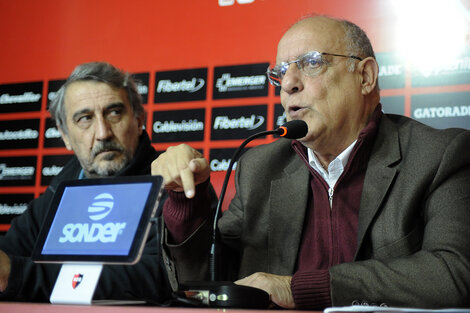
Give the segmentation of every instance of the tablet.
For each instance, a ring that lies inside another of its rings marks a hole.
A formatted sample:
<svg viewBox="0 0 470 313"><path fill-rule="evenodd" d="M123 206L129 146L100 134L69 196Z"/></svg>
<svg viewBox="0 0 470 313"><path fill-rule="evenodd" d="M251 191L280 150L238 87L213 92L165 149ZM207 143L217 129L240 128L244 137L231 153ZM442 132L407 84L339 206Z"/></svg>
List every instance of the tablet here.
<svg viewBox="0 0 470 313"><path fill-rule="evenodd" d="M87 179L62 182L57 189L33 250L32 259L36 262L68 263L134 264L139 260L150 228L150 220L154 216L161 198L163 187L161 176L131 176L125 177Z"/></svg>

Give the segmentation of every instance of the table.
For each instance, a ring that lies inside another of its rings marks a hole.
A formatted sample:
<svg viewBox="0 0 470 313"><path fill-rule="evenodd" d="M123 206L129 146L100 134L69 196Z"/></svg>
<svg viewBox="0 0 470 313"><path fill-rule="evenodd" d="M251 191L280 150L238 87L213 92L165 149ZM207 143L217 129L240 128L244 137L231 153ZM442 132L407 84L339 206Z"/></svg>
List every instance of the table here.
<svg viewBox="0 0 470 313"><path fill-rule="evenodd" d="M215 313L219 312L230 313L239 313L243 310L243 313L272 313L277 311L275 310L252 310L230 309L196 308L170 307L146 306L125 306L105 305L107 306L97 305L86 306L78 305L63 305L43 303L32 303L10 302L0 302L0 312L5 313L81 313L85 312L102 313L174 313ZM322 313L322 311L306 311L282 310L281 313L308 313Z"/></svg>

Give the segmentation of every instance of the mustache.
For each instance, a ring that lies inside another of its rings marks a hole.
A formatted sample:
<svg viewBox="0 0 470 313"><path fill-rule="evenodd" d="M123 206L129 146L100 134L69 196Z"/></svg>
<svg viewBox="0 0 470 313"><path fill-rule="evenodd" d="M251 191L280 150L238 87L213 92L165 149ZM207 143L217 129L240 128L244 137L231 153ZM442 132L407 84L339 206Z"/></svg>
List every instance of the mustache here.
<svg viewBox="0 0 470 313"><path fill-rule="evenodd" d="M92 159L93 158L95 158L98 154L103 152L112 150L122 152L120 153L124 152L124 148L119 144L115 142L109 141L103 141L94 146L91 152Z"/></svg>

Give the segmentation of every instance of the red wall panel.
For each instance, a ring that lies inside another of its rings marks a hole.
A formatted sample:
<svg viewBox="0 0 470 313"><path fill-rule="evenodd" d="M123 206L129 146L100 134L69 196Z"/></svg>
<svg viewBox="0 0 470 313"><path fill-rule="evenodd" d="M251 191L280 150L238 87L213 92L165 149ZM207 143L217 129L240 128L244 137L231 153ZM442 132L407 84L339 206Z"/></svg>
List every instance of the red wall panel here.
<svg viewBox="0 0 470 313"><path fill-rule="evenodd" d="M172 1L138 0L133 1L113 0L74 0L14 1L0 0L0 86L26 82L43 82L41 109L30 112L12 112L0 113L0 121L39 119L39 135L37 148L19 149L0 149L0 158L27 156L37 156L36 168L41 169L44 156L71 154L65 148L45 146L44 132L46 128L46 97L49 80L65 79L77 64L90 61L106 61L133 73L149 73L148 112L147 130L152 130L154 112L192 109L205 108L206 129L202 140L191 142L192 146L203 151L205 157L209 158L211 150L237 147L243 139L212 140L210 123L213 109L266 105L266 129L275 127L274 106L280 102L273 87L269 85L268 94L264 96L217 99L213 98L215 68L274 62L277 42L288 27L303 16L313 13L326 14L348 19L358 24L367 32L377 53L388 62L387 53L396 53L397 25L400 13L393 1L359 0L254 0L250 3L241 4L234 0L231 5L220 6L219 2L228 3L232 1L205 0L197 1L188 0ZM456 93L456 99L465 98L470 92L470 69L464 68L456 83L436 83L413 85L412 62L401 60L403 85L384 82L381 95L400 104L393 104L406 115L412 116L414 102L425 101L416 96L425 95ZM155 74L164 71L186 70L207 67L206 99L194 101L155 103ZM37 173L34 186L0 185L0 212L2 203L2 195L33 193L37 197L45 188L41 183L41 174ZM213 176L214 185L219 191L224 172L216 172ZM157 150L163 150L168 146L179 142L153 143ZM455 0L463 5L462 14L468 14L469 0ZM258 140L248 146L270 142L272 138ZM463 121L470 129L469 114ZM469 59L467 51L461 58ZM469 106L468 100L459 105Z"/></svg>

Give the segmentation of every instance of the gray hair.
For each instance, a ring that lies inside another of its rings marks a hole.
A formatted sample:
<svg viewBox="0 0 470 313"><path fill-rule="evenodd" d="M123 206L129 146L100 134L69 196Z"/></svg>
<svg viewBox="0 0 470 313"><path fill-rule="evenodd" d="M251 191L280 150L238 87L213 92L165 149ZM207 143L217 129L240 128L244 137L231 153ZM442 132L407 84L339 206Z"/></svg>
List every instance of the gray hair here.
<svg viewBox="0 0 470 313"><path fill-rule="evenodd" d="M89 81L102 82L119 89L124 89L127 95L135 116L137 117L145 113L142 103L142 99L138 91L136 83L130 74L121 70L106 62L91 62L79 65L75 68L66 81L60 88L51 102L48 109L57 125L59 127L67 134L68 131L66 121L66 115L64 102L65 100L65 94L67 86L74 82L81 81Z"/></svg>
<svg viewBox="0 0 470 313"><path fill-rule="evenodd" d="M349 21L345 20L337 20L343 26L345 33L344 41L344 45L347 54L353 56L357 56L361 58L373 57L375 60L375 54L370 41L364 30L363 30L355 24ZM349 59L349 70L353 72L356 63L353 59Z"/></svg>

